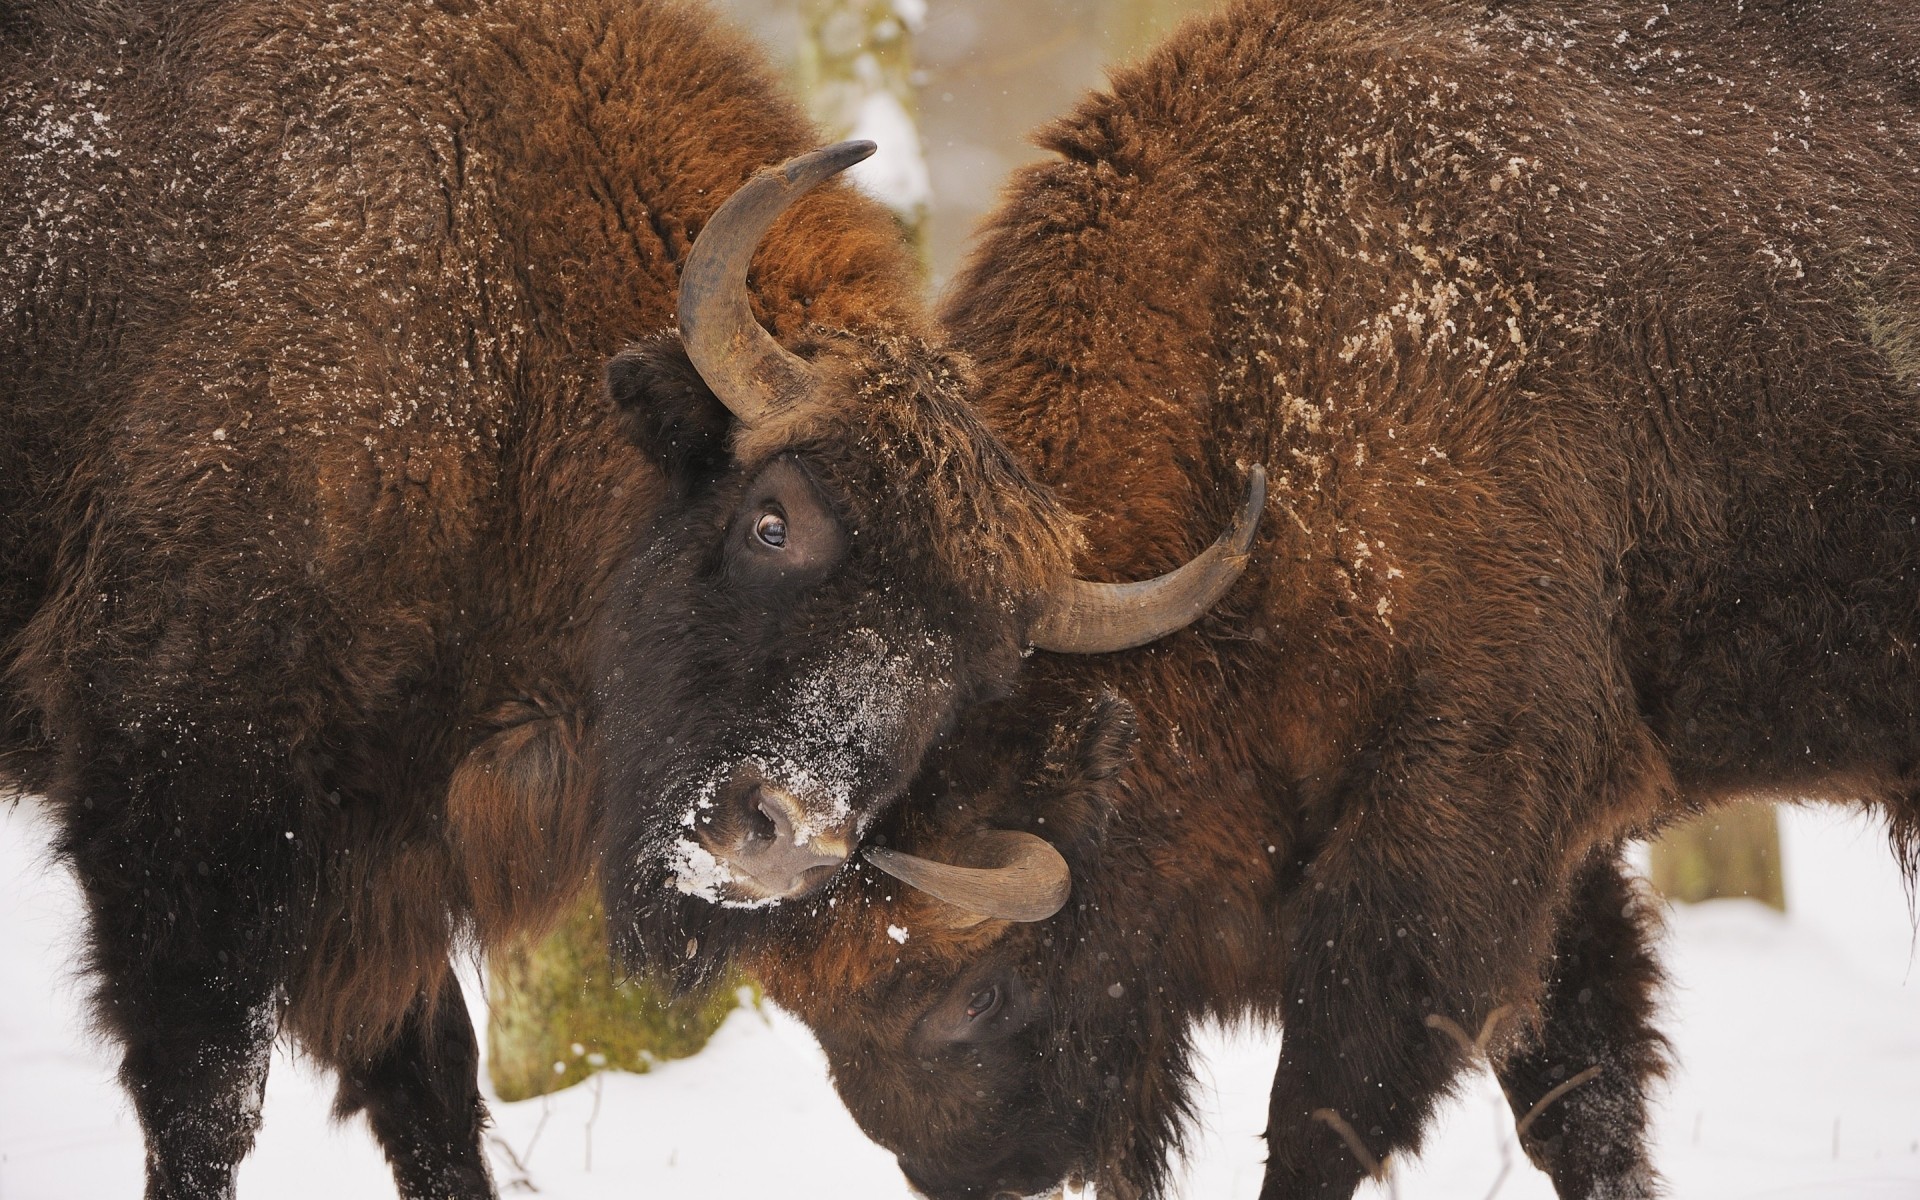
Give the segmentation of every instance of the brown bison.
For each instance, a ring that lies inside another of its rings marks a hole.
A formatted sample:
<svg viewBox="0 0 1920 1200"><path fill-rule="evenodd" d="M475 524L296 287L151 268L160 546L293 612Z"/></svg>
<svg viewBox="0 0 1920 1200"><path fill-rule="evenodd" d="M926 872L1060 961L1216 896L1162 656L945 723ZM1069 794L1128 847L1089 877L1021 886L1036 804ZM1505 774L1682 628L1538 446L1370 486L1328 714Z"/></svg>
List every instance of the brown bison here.
<svg viewBox="0 0 1920 1200"><path fill-rule="evenodd" d="M52 0L0 12L0 657L5 785L48 796L87 899L101 1026L126 1047L122 1075L147 1135L150 1196L225 1196L254 1132L269 1043L281 1028L342 1074L341 1111L366 1110L407 1196L486 1195L473 1042L446 955L466 928L490 939L537 925L600 861L619 905L673 885L727 903L757 903L815 889L963 706L1006 689L1030 644L1089 651L1137 643L1190 620L1243 561L1228 545L1146 593L1071 580L1075 526L966 406L964 367L925 337L912 266L885 211L837 187L782 210L865 151L842 146L748 177L805 149L813 135L741 42L677 2L478 0L407 5L197 0L145 5Z"/></svg>
<svg viewBox="0 0 1920 1200"><path fill-rule="evenodd" d="M1620 870L1622 841L1730 797L1762 793L1857 803L1880 811L1910 872L1920 832L1920 11L1899 2L1358 4L1345 0L1251 0L1186 30L1042 135L1058 158L1020 176L945 310L957 343L977 358L985 415L1042 480L1081 513L1095 574L1146 573L1202 544L1213 504L1250 460L1273 467L1271 513L1243 581L1196 627L1150 649L1032 666L1018 695L969 717L877 834L894 850L963 863L981 828L1049 837L1073 867L1073 900L1051 921L983 921L873 874L848 875L825 928L753 959L772 995L813 1024L856 1119L937 1200L1031 1194L1078 1173L1120 1198L1156 1194L1187 1107L1190 1026L1207 1015L1263 1014L1285 1025L1266 1135L1268 1200L1349 1196L1372 1163L1410 1150L1465 1058L1450 1030L1494 1029L1494 1063L1533 1156L1566 1198L1650 1197L1645 1091L1663 1063L1646 908ZM1138 707L1138 761L1105 781L1115 739L1080 707L1109 687Z"/></svg>

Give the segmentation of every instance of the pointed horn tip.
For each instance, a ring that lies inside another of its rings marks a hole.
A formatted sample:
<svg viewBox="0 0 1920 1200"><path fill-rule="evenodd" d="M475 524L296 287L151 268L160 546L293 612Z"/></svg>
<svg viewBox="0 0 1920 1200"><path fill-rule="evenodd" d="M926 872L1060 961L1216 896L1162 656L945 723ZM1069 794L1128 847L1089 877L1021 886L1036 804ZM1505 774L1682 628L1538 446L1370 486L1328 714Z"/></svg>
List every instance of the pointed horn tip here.
<svg viewBox="0 0 1920 1200"><path fill-rule="evenodd" d="M877 150L877 143L870 140L851 140L830 145L795 157L772 169L778 171L786 185L790 187L798 186L804 191L872 156Z"/></svg>
<svg viewBox="0 0 1920 1200"><path fill-rule="evenodd" d="M677 300L677 320L681 341L701 378L743 426L752 427L774 410L808 394L816 382L811 366L783 347L754 317L745 284L756 249L773 222L804 194L875 152L876 143L857 139L820 148L761 169L723 201L696 237L682 269Z"/></svg>
<svg viewBox="0 0 1920 1200"><path fill-rule="evenodd" d="M987 918L1029 923L1048 919L1064 907L1071 893L1071 876L1065 861L1051 843L1033 834L1009 830L982 830L975 839L1000 865L989 867L967 867L925 858L884 847L866 846L861 853L869 864L903 883L973 915L974 922Z"/></svg>
<svg viewBox="0 0 1920 1200"><path fill-rule="evenodd" d="M835 144L826 148L827 152L844 159L849 166L871 157L878 149L877 142L867 139L854 139Z"/></svg>
<svg viewBox="0 0 1920 1200"><path fill-rule="evenodd" d="M1198 620L1248 568L1266 506L1267 482L1263 463L1248 468L1246 498L1230 524L1206 550L1182 566L1154 579L1125 584L1094 583L1073 579L1056 591L1028 634L1029 644L1039 649L1068 653L1106 653L1142 646Z"/></svg>

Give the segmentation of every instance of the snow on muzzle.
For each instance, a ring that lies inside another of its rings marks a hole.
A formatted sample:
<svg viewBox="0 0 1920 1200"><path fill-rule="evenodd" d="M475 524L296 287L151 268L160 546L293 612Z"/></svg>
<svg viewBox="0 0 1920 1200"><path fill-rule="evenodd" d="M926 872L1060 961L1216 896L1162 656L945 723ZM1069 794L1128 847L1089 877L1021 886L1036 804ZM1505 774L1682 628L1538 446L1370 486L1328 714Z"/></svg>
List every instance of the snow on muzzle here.
<svg viewBox="0 0 1920 1200"><path fill-rule="evenodd" d="M821 830L808 821L802 803L785 790L764 781L748 779L728 789L718 801L723 815L718 836L703 834L700 840L712 861L706 872L724 903L753 905L803 897L820 889L850 856L857 832L852 821L843 829ZM960 843L953 851L954 862L942 862L875 845L864 850L866 861L891 876L947 904L950 924L961 927L991 919L1028 922L1050 918L1064 905L1071 891L1070 868L1055 848L1043 839L1022 831L987 828ZM730 808L734 821L723 819Z"/></svg>
<svg viewBox="0 0 1920 1200"><path fill-rule="evenodd" d="M789 790L765 779L749 776L732 781L716 798L694 844L682 843L683 862L679 873L682 889L733 905L758 905L803 897L820 889L850 856L859 832L850 812L840 820L824 820Z"/></svg>
<svg viewBox="0 0 1920 1200"><path fill-rule="evenodd" d="M875 750L910 743L901 730L929 679L944 680L952 647L931 635L902 654L876 631L853 629L846 644L798 679L786 711L792 718L779 751L760 750L711 775L683 820L693 836L678 839L670 853L676 884L683 891L732 907L757 907L808 896L822 888L854 852L875 807L869 796L886 754ZM1070 891L1070 869L1052 845L1029 833L985 829L953 846L950 862L939 862L894 850L874 848L866 856L875 867L947 903L956 926L991 919L1037 921L1057 913Z"/></svg>

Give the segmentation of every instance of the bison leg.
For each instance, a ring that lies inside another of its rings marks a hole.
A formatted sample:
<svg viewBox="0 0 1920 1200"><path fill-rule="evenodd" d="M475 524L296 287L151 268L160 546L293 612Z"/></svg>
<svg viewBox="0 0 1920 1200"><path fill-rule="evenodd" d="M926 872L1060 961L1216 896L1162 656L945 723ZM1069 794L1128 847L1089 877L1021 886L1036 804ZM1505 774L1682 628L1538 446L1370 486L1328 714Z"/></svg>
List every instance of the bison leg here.
<svg viewBox="0 0 1920 1200"><path fill-rule="evenodd" d="M1519 1011L1536 998L1559 892L1549 867L1527 859L1519 846L1489 846L1483 839L1446 837L1440 822L1403 812L1386 815L1370 801L1308 866L1293 909L1280 1062L1273 1087L1267 1133L1269 1156L1262 1200L1343 1200L1390 1155L1414 1151L1435 1103L1470 1059L1457 1033L1473 1035L1498 1013ZM1460 828L1491 827L1476 819Z"/></svg>
<svg viewBox="0 0 1920 1200"><path fill-rule="evenodd" d="M470 1200L495 1196L480 1141L487 1117L477 1083L478 1045L458 982L449 971L437 997L421 996L409 1013L396 1039L363 1061L338 1064L342 1080L335 1111L340 1118L363 1110L394 1171L401 1193L410 1200Z"/></svg>
<svg viewBox="0 0 1920 1200"><path fill-rule="evenodd" d="M101 1023L125 1046L120 1075L145 1134L148 1200L226 1200L234 1195L234 1172L254 1142L278 1014L274 981L262 966L264 936L249 923L253 906L215 887L185 885L177 878L182 864L190 874L206 858L156 839L127 844L96 842L72 852L90 906L92 960L101 982L95 1000Z"/></svg>
<svg viewBox="0 0 1920 1200"><path fill-rule="evenodd" d="M132 1096L147 1146L147 1200L231 1200L236 1166L251 1149L259 1123L273 1032L272 1001L262 996L255 1007L233 1005L231 996L219 997L178 988L168 1003L153 1004L149 1029L129 1038L119 1078Z"/></svg>
<svg viewBox="0 0 1920 1200"><path fill-rule="evenodd" d="M1611 859L1597 858L1580 874L1559 928L1536 1040L1507 1057L1496 1071L1521 1128L1522 1142L1531 1160L1550 1176L1563 1200L1637 1200L1657 1194L1656 1178L1646 1157L1647 1086L1663 1073L1665 1040L1651 1027L1655 992L1661 977L1651 946L1653 913ZM1592 1068L1598 1073L1570 1088L1565 1085Z"/></svg>
<svg viewBox="0 0 1920 1200"><path fill-rule="evenodd" d="M146 1197L151 1200L227 1200L234 1196L234 1172L251 1148L259 1125L271 1040L271 1019L261 1011L214 1013L201 1004L184 1025L173 1025L180 1012L161 1019L173 1026L166 1033L131 1041L119 1077L132 1095L147 1145Z"/></svg>

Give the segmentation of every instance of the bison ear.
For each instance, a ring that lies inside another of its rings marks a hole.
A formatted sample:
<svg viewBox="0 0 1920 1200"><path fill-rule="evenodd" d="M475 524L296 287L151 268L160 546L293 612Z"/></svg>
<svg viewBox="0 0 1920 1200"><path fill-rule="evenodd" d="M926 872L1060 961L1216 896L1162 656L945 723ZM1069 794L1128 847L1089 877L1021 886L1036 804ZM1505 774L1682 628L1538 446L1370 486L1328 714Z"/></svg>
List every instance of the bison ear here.
<svg viewBox="0 0 1920 1200"><path fill-rule="evenodd" d="M728 439L733 417L695 370L677 336L667 332L631 345L608 363L605 374L607 397L619 414L629 438L663 469L675 494L684 495L721 474L730 459Z"/></svg>
<svg viewBox="0 0 1920 1200"><path fill-rule="evenodd" d="M1138 735L1136 714L1132 704L1110 688L1103 688L1089 703L1076 722L1065 722L1049 753L1051 764L1089 783L1104 781L1118 774L1131 764Z"/></svg>
<svg viewBox="0 0 1920 1200"><path fill-rule="evenodd" d="M1121 782L1118 778L1132 762L1138 735L1134 707L1116 692L1106 689L1062 717L1046 752L1044 764L1030 796L1034 818L1033 830L1051 841L1077 871L1098 854Z"/></svg>

